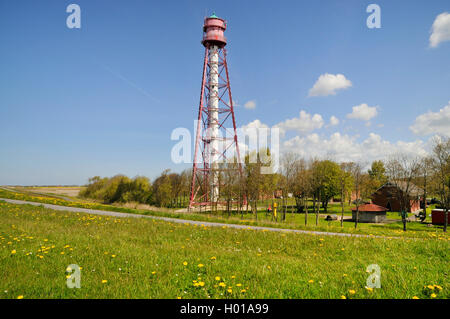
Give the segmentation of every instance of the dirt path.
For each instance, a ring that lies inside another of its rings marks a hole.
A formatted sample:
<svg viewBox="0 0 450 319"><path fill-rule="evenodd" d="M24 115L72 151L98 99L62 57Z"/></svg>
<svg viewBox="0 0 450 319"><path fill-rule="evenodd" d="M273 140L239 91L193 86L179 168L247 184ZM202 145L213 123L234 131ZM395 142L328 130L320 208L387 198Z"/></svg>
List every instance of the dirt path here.
<svg viewBox="0 0 450 319"><path fill-rule="evenodd" d="M0 198L1 201L3 201L14 204L20 204L22 205L27 204L37 206L42 206L50 209L71 212L75 213L78 212L90 214L116 217L123 218L147 218L165 221L175 223L184 223L209 226L212 227L225 227L239 229L246 229L261 230L277 232L283 232L298 233L319 235L326 236L356 237L363 238L369 238L400 239L400 237L377 236L360 234L340 233L330 232L312 231L293 229L288 229L268 227L243 225L222 223L215 222L199 221L175 218L164 217L116 212L110 211L96 210L81 208L56 205L18 200Z"/></svg>

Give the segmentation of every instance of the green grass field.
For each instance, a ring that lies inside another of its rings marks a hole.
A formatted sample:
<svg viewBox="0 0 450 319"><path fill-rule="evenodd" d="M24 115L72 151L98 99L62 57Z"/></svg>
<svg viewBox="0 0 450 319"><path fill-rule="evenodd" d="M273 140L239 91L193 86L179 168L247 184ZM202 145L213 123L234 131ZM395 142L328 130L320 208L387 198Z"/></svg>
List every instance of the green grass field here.
<svg viewBox="0 0 450 319"><path fill-rule="evenodd" d="M423 224L419 222L410 222L407 227L408 231L404 233L400 217L397 213L388 213L388 218L396 221L385 224L375 224L359 223L358 228L355 230L353 222L344 222L342 228L339 221L325 221L323 217L318 218L319 223L316 227L316 219L315 215L310 213L308 216L308 223L305 227L305 214L287 213L285 221L281 221L281 212L278 213L278 222L272 221L272 217L264 211L258 211L258 220L250 213L239 214L235 212L229 216L226 212L220 212L212 214L210 212L194 213L178 213L174 211L155 211L141 210L111 205L107 205L78 199L75 201L70 201L50 196L37 196L29 193L11 192L0 188L0 198L7 198L73 207L112 211L139 214L188 219L192 220L239 224L294 229L335 232L341 232L358 234L421 238L435 238L439 237L450 238L447 234L443 233L442 226L436 226ZM329 204L329 214L338 213L341 209L339 204ZM346 215L351 215L350 206L346 205ZM431 206L427 211L431 214Z"/></svg>
<svg viewBox="0 0 450 319"><path fill-rule="evenodd" d="M0 285L0 298L242 298L414 298L449 298L449 242L447 237L424 239L390 239L337 237L222 228L214 228L171 223L146 219L118 218L57 211L26 205L16 205L0 202L0 266L2 270ZM71 264L81 265L81 289L66 288L66 267ZM366 266L377 263L381 269L381 288L365 289L367 277Z"/></svg>

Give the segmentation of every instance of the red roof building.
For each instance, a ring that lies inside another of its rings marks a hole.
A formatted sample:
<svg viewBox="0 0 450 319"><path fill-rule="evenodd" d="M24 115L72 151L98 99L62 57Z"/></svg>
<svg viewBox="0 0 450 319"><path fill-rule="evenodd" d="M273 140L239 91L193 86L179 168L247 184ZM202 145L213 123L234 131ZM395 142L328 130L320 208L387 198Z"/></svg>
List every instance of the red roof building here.
<svg viewBox="0 0 450 319"><path fill-rule="evenodd" d="M364 204L359 206L358 218L358 222L376 223L380 223L386 220L386 214L387 208L374 204ZM356 220L357 210L355 206L353 209L352 207L352 216L353 220Z"/></svg>

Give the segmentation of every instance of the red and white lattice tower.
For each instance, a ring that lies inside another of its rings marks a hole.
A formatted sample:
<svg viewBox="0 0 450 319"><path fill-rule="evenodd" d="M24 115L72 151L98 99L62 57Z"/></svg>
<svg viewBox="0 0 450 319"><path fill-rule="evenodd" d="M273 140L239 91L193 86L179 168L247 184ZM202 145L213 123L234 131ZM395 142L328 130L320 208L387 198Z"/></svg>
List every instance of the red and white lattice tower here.
<svg viewBox="0 0 450 319"><path fill-rule="evenodd" d="M227 26L226 21L214 15L204 19L202 43L205 49L197 127L196 131L195 148L189 207L200 205L204 206L220 202L220 173L227 169L227 161L232 157L238 161L233 167L241 177L242 171L238 142L236 131L236 124L229 78L225 48L227 41L224 32Z"/></svg>

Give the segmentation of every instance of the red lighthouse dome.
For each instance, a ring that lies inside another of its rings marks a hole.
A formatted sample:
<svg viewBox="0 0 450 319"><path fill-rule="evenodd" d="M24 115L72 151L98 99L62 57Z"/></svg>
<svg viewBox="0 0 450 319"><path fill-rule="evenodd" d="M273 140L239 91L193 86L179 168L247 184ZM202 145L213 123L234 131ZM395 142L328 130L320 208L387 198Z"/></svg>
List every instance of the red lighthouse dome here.
<svg viewBox="0 0 450 319"><path fill-rule="evenodd" d="M204 20L203 32L204 32L202 43L205 47L209 47L211 45L216 45L220 48L222 48L226 45L227 41L226 37L224 36L224 32L226 29L226 20L219 18L214 14Z"/></svg>

